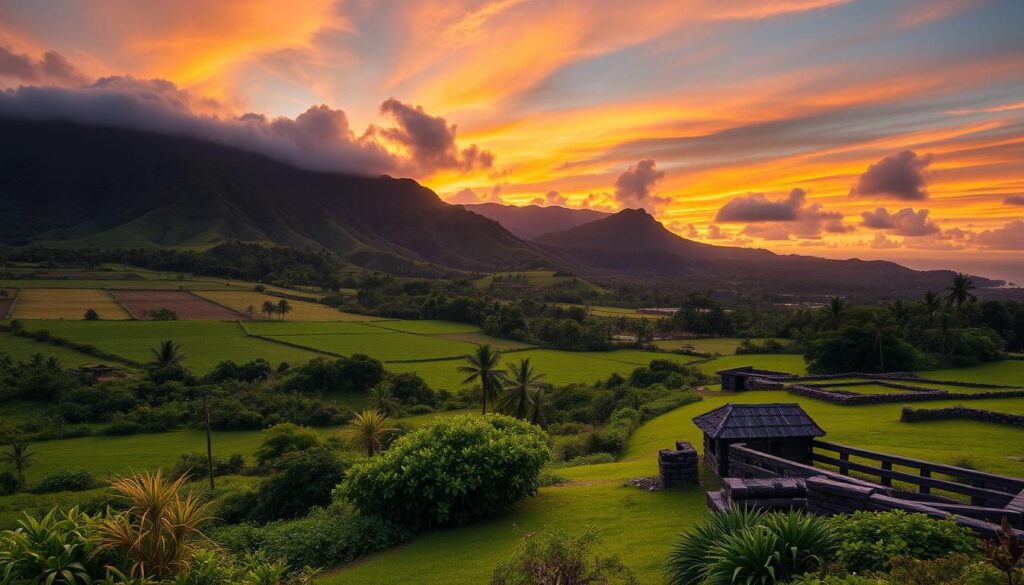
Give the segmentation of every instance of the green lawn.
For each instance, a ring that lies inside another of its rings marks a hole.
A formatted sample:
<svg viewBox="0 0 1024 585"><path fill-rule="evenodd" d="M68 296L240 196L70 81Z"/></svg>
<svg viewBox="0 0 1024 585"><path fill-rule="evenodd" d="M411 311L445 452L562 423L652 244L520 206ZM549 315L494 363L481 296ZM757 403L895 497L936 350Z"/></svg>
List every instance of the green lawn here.
<svg viewBox="0 0 1024 585"><path fill-rule="evenodd" d="M734 355L742 340L739 338L698 338L696 339L683 339L661 340L655 341L654 344L662 349L670 351L682 348L687 348L692 347L695 351L703 353L714 353L724 355ZM766 339L752 339L752 342L759 343L766 341ZM790 342L784 339L779 341L785 344Z"/></svg>
<svg viewBox="0 0 1024 585"><path fill-rule="evenodd" d="M968 368L958 368L919 372L919 376L930 379L976 382L1007 385L1024 387L1024 361L1016 360L1006 360L997 362L992 362Z"/></svg>
<svg viewBox="0 0 1024 585"><path fill-rule="evenodd" d="M6 355L15 361L26 360L36 353L40 353L47 357L56 357L64 367L75 367L85 364L95 364L105 360L69 349L51 344L13 335L9 333L0 333L0 354Z"/></svg>
<svg viewBox="0 0 1024 585"><path fill-rule="evenodd" d="M762 369L784 372L799 375L806 374L806 363L801 355L787 354L754 354L750 355L735 355L718 357L709 361L698 362L698 367L704 372L712 375L717 371L739 367L752 366Z"/></svg>
<svg viewBox="0 0 1024 585"><path fill-rule="evenodd" d="M296 321L251 321L244 323L244 327L250 334L259 335L315 335L338 334L377 334L389 332L366 322L338 321L331 322L325 321L310 322Z"/></svg>
<svg viewBox="0 0 1024 585"><path fill-rule="evenodd" d="M409 333L430 334L471 333L477 333L482 332L480 328L474 325L462 323L436 320L396 320L376 323L374 325L380 328Z"/></svg>
<svg viewBox="0 0 1024 585"><path fill-rule="evenodd" d="M278 339L313 349L345 355L362 353L383 361L394 360L411 360L453 357L467 355L475 350L476 345L470 343L416 334L392 332L382 332L370 334L323 334L301 335L267 336L271 339Z"/></svg>
<svg viewBox="0 0 1024 585"><path fill-rule="evenodd" d="M30 331L49 330L51 334L93 346L116 355L142 362L151 360L151 348L165 340L172 340L180 344L187 355L185 365L200 374L210 371L222 360L230 359L240 363L261 357L276 365L283 361L293 365L303 363L320 354L245 335L237 323L213 321L127 321L115 322L49 321L37 320L24 322Z"/></svg>
<svg viewBox="0 0 1024 585"><path fill-rule="evenodd" d="M864 385L854 384L842 386L829 386L821 389L828 391L838 391L849 392L857 394L900 394L913 392L915 391L890 387L879 384L866 384Z"/></svg>

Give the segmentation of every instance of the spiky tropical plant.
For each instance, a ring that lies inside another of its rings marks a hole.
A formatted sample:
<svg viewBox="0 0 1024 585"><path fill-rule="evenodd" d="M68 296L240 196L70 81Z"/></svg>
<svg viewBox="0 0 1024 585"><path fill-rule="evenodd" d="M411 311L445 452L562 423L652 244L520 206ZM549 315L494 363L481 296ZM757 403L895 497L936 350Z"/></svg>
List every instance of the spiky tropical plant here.
<svg viewBox="0 0 1024 585"><path fill-rule="evenodd" d="M125 511L100 521L96 527L100 537L96 552L121 554L127 559L129 576L143 578L166 579L188 568L190 561L201 548L205 538L199 529L210 517L207 513L207 504L202 503L198 495L182 490L187 475L167 482L160 469L154 473L146 472L114 480L111 485L113 497L126 505Z"/></svg>
<svg viewBox="0 0 1024 585"><path fill-rule="evenodd" d="M469 375L461 382L465 384L479 382L482 393L482 413L487 414L487 403L495 401L506 378L505 373L498 368L501 356L499 351L494 350L488 343L477 347L475 353L465 357L467 364L459 367L458 371Z"/></svg>
<svg viewBox="0 0 1024 585"><path fill-rule="evenodd" d="M498 406L500 412L514 416L525 421L531 412L534 391L542 385L540 381L545 374L537 373L529 358L524 358L517 364L508 368L508 373L505 385L505 393Z"/></svg>
<svg viewBox="0 0 1024 585"><path fill-rule="evenodd" d="M391 425L391 419L383 413L373 410L366 410L361 413L357 413L346 429L343 431L345 438L359 448L365 451L368 457L372 457L381 451L384 446L384 441L388 435L399 430Z"/></svg>
<svg viewBox="0 0 1024 585"><path fill-rule="evenodd" d="M764 512L755 509L743 507L735 507L727 511L714 513L706 520L682 533L679 540L674 544L665 566L668 585L701 585L706 580L709 564L708 553L710 549L729 535L758 524L763 520Z"/></svg>
<svg viewBox="0 0 1024 585"><path fill-rule="evenodd" d="M172 340L166 340L154 347L150 349L153 357L153 363L160 368L168 368L180 366L187 356L181 349L180 345Z"/></svg>
<svg viewBox="0 0 1024 585"><path fill-rule="evenodd" d="M0 463L4 463L14 468L18 477L19 485L23 490L26 484L25 477L25 472L35 463L36 455L29 450L29 442L19 441L11 444L9 449L0 455Z"/></svg>

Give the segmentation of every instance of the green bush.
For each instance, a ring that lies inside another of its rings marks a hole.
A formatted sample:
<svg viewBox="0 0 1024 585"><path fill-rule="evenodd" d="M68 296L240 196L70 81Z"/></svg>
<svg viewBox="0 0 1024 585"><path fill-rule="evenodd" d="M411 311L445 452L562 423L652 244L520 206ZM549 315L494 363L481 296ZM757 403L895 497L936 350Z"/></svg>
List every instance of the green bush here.
<svg viewBox="0 0 1024 585"><path fill-rule="evenodd" d="M20 483L16 475L9 471L0 472L0 496L8 495L16 493L21 488Z"/></svg>
<svg viewBox="0 0 1024 585"><path fill-rule="evenodd" d="M735 508L726 512L713 514L710 518L684 533L674 546L666 563L667 582L671 585L731 585L735 583L770 583L783 582L789 577L801 574L823 565L832 555L837 543L835 534L827 520L799 512L781 512L765 513L744 508Z"/></svg>
<svg viewBox="0 0 1024 585"><path fill-rule="evenodd" d="M18 529L0 532L0 565L3 569L3 583L22 584L71 585L88 585L108 575L107 567L118 568L118 559L112 554L96 554L96 546L99 540L93 518L81 512L76 507L64 512L54 509L39 520L27 515L18 522Z"/></svg>
<svg viewBox="0 0 1024 585"><path fill-rule="evenodd" d="M572 585L591 583L632 585L638 583L632 571L627 568L614 556L602 556L595 554L593 549L600 541L597 532L591 529L577 534L570 533L560 530L547 530L541 533L530 535L523 539L511 559L501 563L497 566L490 580L490 585L545 585L554 583Z"/></svg>
<svg viewBox="0 0 1024 585"><path fill-rule="evenodd" d="M187 475L191 481L208 475L209 462L206 454L198 453L186 453L181 456L172 470L170 476L175 478ZM213 470L215 476L241 474L245 469L245 460L241 454L234 453L227 459L213 457Z"/></svg>
<svg viewBox="0 0 1024 585"><path fill-rule="evenodd" d="M266 436L255 454L257 461L260 465L265 465L273 462L286 453L302 451L323 445L323 441L318 433L314 429L289 423L279 423L263 431Z"/></svg>
<svg viewBox="0 0 1024 585"><path fill-rule="evenodd" d="M614 462L615 458L611 453L595 453L588 455L578 456L568 460L552 463L550 467L556 469L587 465L610 463Z"/></svg>
<svg viewBox="0 0 1024 585"><path fill-rule="evenodd" d="M249 517L258 522L295 518L304 514L311 508L317 506L325 506L331 503L332 491L344 477L345 466L327 449L318 448L284 456L277 466L277 472L259 482L254 495L254 505Z"/></svg>
<svg viewBox="0 0 1024 585"><path fill-rule="evenodd" d="M66 470L60 470L45 478L33 487L32 491L35 493L49 493L65 491L81 491L91 489L96 486L96 481L94 476L91 472L83 470L73 472Z"/></svg>
<svg viewBox="0 0 1024 585"><path fill-rule="evenodd" d="M550 456L546 433L534 425L503 415L463 415L439 419L399 439L383 454L353 465L338 492L365 514L382 516L416 530L439 525L460 524L491 516L523 498L537 493L539 472Z"/></svg>
<svg viewBox="0 0 1024 585"><path fill-rule="evenodd" d="M241 524L214 529L210 533L211 538L235 554L240 554L260 550L271 560L284 562L293 567L329 567L349 562L365 555L392 547L408 539L411 535L407 530L379 517L345 514L333 510L315 509L308 515L297 520L272 522L263 527Z"/></svg>
<svg viewBox="0 0 1024 585"><path fill-rule="evenodd" d="M951 519L936 520L922 514L909 514L903 511L884 512L857 512L851 515L834 516L830 521L834 530L844 537L837 554L837 561L849 572L861 572L869 570L887 570L893 557L905 555L918 559L933 559L953 553L963 553L975 559L981 555L982 543L967 529L958 525Z"/></svg>

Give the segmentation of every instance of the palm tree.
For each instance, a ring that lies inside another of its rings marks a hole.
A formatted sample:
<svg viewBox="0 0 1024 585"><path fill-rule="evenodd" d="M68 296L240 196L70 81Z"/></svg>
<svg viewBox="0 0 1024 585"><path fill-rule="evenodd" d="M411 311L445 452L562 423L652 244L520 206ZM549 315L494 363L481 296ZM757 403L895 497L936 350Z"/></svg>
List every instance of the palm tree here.
<svg viewBox="0 0 1024 585"><path fill-rule="evenodd" d="M268 300L262 303L262 312L267 314L268 320L272 319L273 314L277 311L276 305L272 301Z"/></svg>
<svg viewBox="0 0 1024 585"><path fill-rule="evenodd" d="M0 455L0 462L7 464L15 468L18 478L20 487L24 490L25 484L25 471L35 463L36 454L29 451L29 443L25 442L15 442L11 444L10 450Z"/></svg>
<svg viewBox="0 0 1024 585"><path fill-rule="evenodd" d="M921 300L927 319L927 323L930 328L933 324L935 315L941 310L941 300L938 294L929 290Z"/></svg>
<svg viewBox="0 0 1024 585"><path fill-rule="evenodd" d="M181 346L171 340L164 340L157 346L150 349L153 356L153 363L160 368L167 368L180 366L183 361L187 358L187 355L181 351Z"/></svg>
<svg viewBox="0 0 1024 585"><path fill-rule="evenodd" d="M256 311L255 307L253 305L249 305L246 309L245 312L247 319L252 320L253 320L255 315Z"/></svg>
<svg viewBox="0 0 1024 585"><path fill-rule="evenodd" d="M465 357L467 364L459 367L458 371L469 375L461 382L465 384L479 382L482 392L482 398L483 406L482 413L486 414L488 401L494 402L506 378L505 373L499 370L500 352L492 349L490 345L485 344L477 347L476 352Z"/></svg>
<svg viewBox="0 0 1024 585"><path fill-rule="evenodd" d="M532 409L530 417L530 423L542 427L546 426L547 414L551 407L548 402L546 390L543 385L538 385L531 395L531 401Z"/></svg>
<svg viewBox="0 0 1024 585"><path fill-rule="evenodd" d="M523 420L527 419L531 409L534 390L541 385L540 381L545 375L537 373L531 364L529 358L524 358L516 365L508 368L508 378L505 389L506 393L499 406L501 411Z"/></svg>
<svg viewBox="0 0 1024 585"><path fill-rule="evenodd" d="M373 410L365 410L361 413L357 413L354 418L349 424L349 428L343 431L347 439L366 452L368 457L372 457L383 449L385 436L399 429L390 426L391 420L386 414Z"/></svg>
<svg viewBox="0 0 1024 585"><path fill-rule="evenodd" d="M208 504L202 504L198 491L182 489L189 476L185 475L171 482L165 481L159 469L154 473L145 473L112 481L113 496L127 504L127 510L100 521L97 527L100 538L95 553L112 552L124 555L131 564L129 574L144 581L168 579L188 568L192 558L200 549L204 541L200 528L211 517L207 514Z"/></svg>
<svg viewBox="0 0 1024 585"><path fill-rule="evenodd" d="M841 297L836 296L829 298L829 303L826 309L826 311L830 317L834 326L838 326L847 307L847 303Z"/></svg>
<svg viewBox="0 0 1024 585"><path fill-rule="evenodd" d="M872 321L872 327L875 333L875 337L874 348L879 352L880 366L880 371L885 373L884 350L884 338L892 332L892 327L888 322L881 318L877 318Z"/></svg>
<svg viewBox="0 0 1024 585"><path fill-rule="evenodd" d="M401 402L395 398L391 385L385 382L378 385L371 389L368 401L371 408L387 416L396 418L401 415L403 410Z"/></svg>
<svg viewBox="0 0 1024 585"><path fill-rule="evenodd" d="M281 320L283 321L286 314L292 311L292 307L286 299L282 299L277 303L276 310L280 315Z"/></svg>
<svg viewBox="0 0 1024 585"><path fill-rule="evenodd" d="M909 310L905 303L901 300L897 300L888 304L887 307L898 328L902 329L905 325L909 317Z"/></svg>
<svg viewBox="0 0 1024 585"><path fill-rule="evenodd" d="M976 301L976 296L970 291L975 288L973 281L969 275L962 273L958 273L954 278L952 285L947 288L947 304L956 308L959 313L965 304Z"/></svg>

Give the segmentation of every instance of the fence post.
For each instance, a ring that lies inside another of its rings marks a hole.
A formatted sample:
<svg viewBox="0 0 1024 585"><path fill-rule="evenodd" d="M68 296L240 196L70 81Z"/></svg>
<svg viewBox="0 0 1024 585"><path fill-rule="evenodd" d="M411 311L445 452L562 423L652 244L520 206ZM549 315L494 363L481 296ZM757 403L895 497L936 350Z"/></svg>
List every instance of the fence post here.
<svg viewBox="0 0 1024 585"><path fill-rule="evenodd" d="M890 477L882 475L880 478L880 484L887 487L891 487L892 481ZM891 461L881 461L881 469L887 471L892 471L892 465Z"/></svg>
<svg viewBox="0 0 1024 585"><path fill-rule="evenodd" d="M931 478L931 471L927 469L923 468L920 471L920 476L923 478ZM924 494L930 494L930 487L922 484L919 487L919 493Z"/></svg>
<svg viewBox="0 0 1024 585"><path fill-rule="evenodd" d="M839 454L840 460L844 462L849 462L849 453L844 451ZM843 475L849 475L849 468L841 464L839 466L839 473Z"/></svg>
<svg viewBox="0 0 1024 585"><path fill-rule="evenodd" d="M986 504L986 498L979 496L971 496L971 505L984 507ZM971 482L972 486L980 488L985 488L986 486L985 481L981 480L975 480Z"/></svg>

